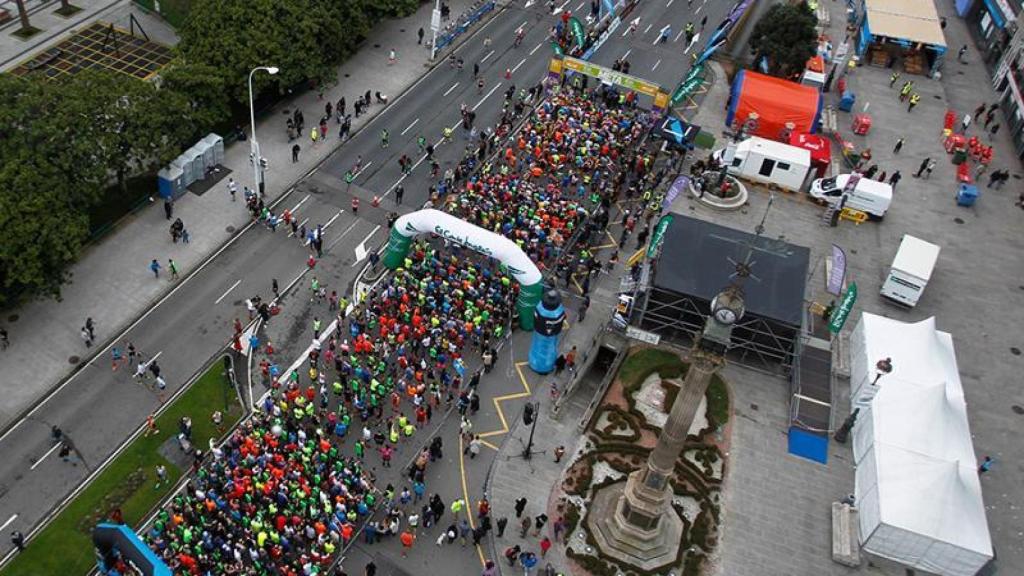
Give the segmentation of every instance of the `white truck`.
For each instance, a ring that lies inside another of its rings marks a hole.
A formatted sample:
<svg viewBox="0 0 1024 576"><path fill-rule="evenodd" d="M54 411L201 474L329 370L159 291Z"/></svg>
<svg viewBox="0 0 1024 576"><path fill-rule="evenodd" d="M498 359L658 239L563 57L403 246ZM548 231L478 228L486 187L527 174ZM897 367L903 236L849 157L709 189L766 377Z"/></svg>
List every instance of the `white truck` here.
<svg viewBox="0 0 1024 576"><path fill-rule="evenodd" d="M918 301L931 276L939 255L940 247L910 235L904 235L887 277L880 290L881 295L903 305L914 307Z"/></svg>
<svg viewBox="0 0 1024 576"><path fill-rule="evenodd" d="M808 150L779 142L758 137L752 137L735 144L730 144L727 148L712 153L715 160L727 166L729 174L757 182L774 185L793 191L801 190L811 168L811 154Z"/></svg>
<svg viewBox="0 0 1024 576"><path fill-rule="evenodd" d="M858 176L851 190L846 189L855 175L851 174L841 174L833 177L817 179L812 182L809 191L811 197L834 206L842 200L844 207L866 212L872 220L882 220L892 201L892 188L889 184Z"/></svg>

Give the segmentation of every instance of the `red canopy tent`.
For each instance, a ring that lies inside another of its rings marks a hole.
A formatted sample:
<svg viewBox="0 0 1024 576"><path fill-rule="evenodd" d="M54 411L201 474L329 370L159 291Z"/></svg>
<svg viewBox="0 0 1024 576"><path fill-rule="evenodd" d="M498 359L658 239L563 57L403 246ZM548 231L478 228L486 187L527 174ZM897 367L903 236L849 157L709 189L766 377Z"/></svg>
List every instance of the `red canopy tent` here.
<svg viewBox="0 0 1024 576"><path fill-rule="evenodd" d="M812 134L798 132L794 132L790 136L789 144L793 146L803 148L810 151L813 164L818 178L824 178L831 161L831 150L829 140L820 136Z"/></svg>

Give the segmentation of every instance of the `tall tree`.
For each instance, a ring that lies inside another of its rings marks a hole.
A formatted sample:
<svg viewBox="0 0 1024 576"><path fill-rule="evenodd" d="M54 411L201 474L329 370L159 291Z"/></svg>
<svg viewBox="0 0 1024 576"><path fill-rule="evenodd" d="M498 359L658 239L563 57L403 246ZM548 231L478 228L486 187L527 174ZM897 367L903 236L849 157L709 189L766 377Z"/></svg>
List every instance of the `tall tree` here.
<svg viewBox="0 0 1024 576"><path fill-rule="evenodd" d="M236 102L246 103L248 99L247 77L251 69L258 66L278 66L280 74L272 77L261 73L254 78L254 91L259 92L269 86L288 87L307 80L330 83L336 81L336 63L353 50L356 43L369 31L370 21L363 9L364 1L296 0L281 2L274 0L197 0L192 3L188 19L180 30L179 50L189 64L206 64L221 74L228 92Z"/></svg>
<svg viewBox="0 0 1024 576"><path fill-rule="evenodd" d="M124 190L129 176L152 171L176 157L194 133L189 104L184 95L168 90L162 90L147 82L142 82L124 75L91 71L78 74L69 81L65 87L69 95L62 103L61 115L69 120L86 119L76 137L93 148L97 162L116 177L118 183Z"/></svg>
<svg viewBox="0 0 1024 576"><path fill-rule="evenodd" d="M181 95L187 101L197 136L204 134L216 129L230 119L232 98L227 92L224 76L220 74L219 70L207 64L185 61L183 57L173 62L161 72L162 88Z"/></svg>
<svg viewBox="0 0 1024 576"><path fill-rule="evenodd" d="M769 74L781 77L790 77L801 72L804 68L808 59L815 55L817 46L816 17L806 2L795 4L782 3L773 5L758 22L753 31L750 43L752 51L760 58L767 58Z"/></svg>
<svg viewBox="0 0 1024 576"><path fill-rule="evenodd" d="M28 12L25 4L25 0L15 0L16 6L17 8L21 26L21 30L27 31L32 29L29 18Z"/></svg>
<svg viewBox="0 0 1024 576"><path fill-rule="evenodd" d="M78 257L81 247L88 234L88 218L85 213L74 206L71 199L75 197L75 185L42 159L32 154L0 161L0 306L9 305L26 296L58 297L61 285L69 280L67 269Z"/></svg>

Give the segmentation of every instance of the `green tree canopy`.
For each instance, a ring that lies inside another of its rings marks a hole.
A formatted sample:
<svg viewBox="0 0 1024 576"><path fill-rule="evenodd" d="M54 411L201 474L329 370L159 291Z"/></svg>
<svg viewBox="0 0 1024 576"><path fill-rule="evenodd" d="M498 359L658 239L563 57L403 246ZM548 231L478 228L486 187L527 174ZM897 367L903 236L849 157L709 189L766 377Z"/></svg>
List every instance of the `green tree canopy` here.
<svg viewBox="0 0 1024 576"><path fill-rule="evenodd" d="M330 83L336 80L336 63L352 51L369 29L371 21L363 9L363 0L336 2L329 0L293 0L286 2L271 0L198 0L192 3L190 14L180 32L179 50L188 63L206 65L218 71L234 100L238 102L248 102L248 73L257 66L275 66L281 69L277 77L259 73L254 78L254 91L258 92L274 83L283 88L307 80Z"/></svg>
<svg viewBox="0 0 1024 576"><path fill-rule="evenodd" d="M30 295L58 296L61 284L67 280L66 269L76 259L89 230L89 210L99 202L113 180L123 185L128 176L144 173L171 160L194 135L188 100L179 94L127 76L110 72L88 71L61 82L0 74L0 305L11 304L16 299Z"/></svg>
<svg viewBox="0 0 1024 576"><path fill-rule="evenodd" d="M759 57L767 57L769 73L781 77L790 77L801 72L804 68L807 60L815 55L817 46L816 17L805 1L798 4L774 4L758 22L753 31L750 43L752 51Z"/></svg>

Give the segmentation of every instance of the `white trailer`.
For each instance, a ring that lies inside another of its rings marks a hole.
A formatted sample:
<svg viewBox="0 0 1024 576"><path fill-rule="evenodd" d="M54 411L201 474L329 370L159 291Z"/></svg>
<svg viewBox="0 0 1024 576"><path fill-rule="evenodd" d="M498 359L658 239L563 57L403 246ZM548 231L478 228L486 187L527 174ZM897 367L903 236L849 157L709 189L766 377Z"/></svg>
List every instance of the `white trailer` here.
<svg viewBox="0 0 1024 576"><path fill-rule="evenodd" d="M881 295L898 303L911 307L916 305L933 272L940 250L939 246L909 235L904 235L887 277L880 291Z"/></svg>
<svg viewBox="0 0 1024 576"><path fill-rule="evenodd" d="M751 137L735 145L731 144L725 149L715 152L714 157L721 162L728 166L728 172L735 176L757 182L776 185L782 188L794 191L801 190L811 168L811 154L808 150L779 142L758 137Z"/></svg>

